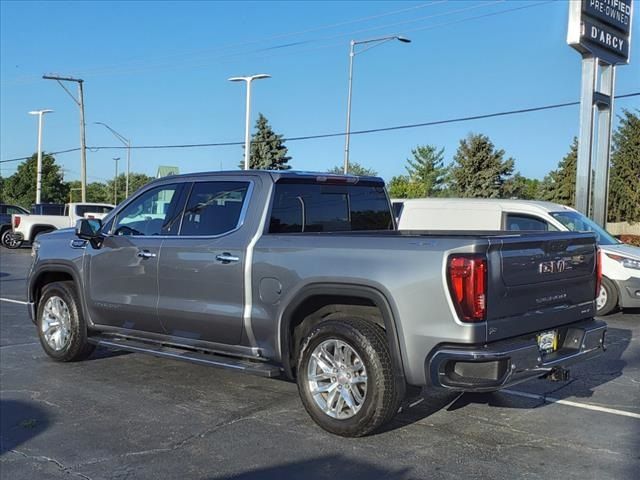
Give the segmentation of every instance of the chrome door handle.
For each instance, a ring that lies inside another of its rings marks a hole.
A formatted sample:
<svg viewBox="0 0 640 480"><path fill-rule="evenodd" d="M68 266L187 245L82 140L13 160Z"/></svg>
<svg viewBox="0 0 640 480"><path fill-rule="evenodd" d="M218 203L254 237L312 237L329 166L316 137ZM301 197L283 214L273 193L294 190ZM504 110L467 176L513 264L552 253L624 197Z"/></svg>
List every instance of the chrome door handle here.
<svg viewBox="0 0 640 480"><path fill-rule="evenodd" d="M240 258L237 256L235 256L225 252L226 253L219 254L215 256L216 260L221 262L224 263L232 263L239 262Z"/></svg>
<svg viewBox="0 0 640 480"><path fill-rule="evenodd" d="M137 256L139 257L148 259L149 258L155 258L156 256L156 254L148 251L146 250L142 250L144 251L138 251Z"/></svg>

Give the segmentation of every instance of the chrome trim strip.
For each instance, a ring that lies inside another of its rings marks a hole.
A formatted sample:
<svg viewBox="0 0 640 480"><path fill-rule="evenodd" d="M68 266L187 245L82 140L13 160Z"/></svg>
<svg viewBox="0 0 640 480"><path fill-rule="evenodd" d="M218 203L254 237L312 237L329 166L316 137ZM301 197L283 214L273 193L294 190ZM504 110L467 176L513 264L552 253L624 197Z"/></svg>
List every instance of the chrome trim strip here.
<svg viewBox="0 0 640 480"><path fill-rule="evenodd" d="M243 180L243 183L249 183L247 191L236 228L223 233L215 235L183 235L179 233L175 235L127 235L126 238L144 238L167 239L174 239L178 238L191 239L216 239L233 233L239 230L244 224L248 210L248 206L251 200L254 188L254 180ZM185 211L189 198L187 196L183 211L183 216ZM181 219L180 231L181 231L184 218ZM117 237L111 233L110 233L108 237ZM112 231L115 226L117 219L112 226ZM229 181L227 180L215 180L218 181ZM212 183L210 182L201 182L204 183ZM189 194L190 197L191 192Z"/></svg>
<svg viewBox="0 0 640 480"><path fill-rule="evenodd" d="M248 244L245 257L244 294L244 303L243 322L249 343L252 348L257 348L257 342L252 327L252 321L251 316L253 304L252 301L252 274L253 254L255 245L262 235L264 230L270 207L270 201L266 201L262 212L260 221L256 233ZM270 183L266 197L267 199L271 198L274 183Z"/></svg>

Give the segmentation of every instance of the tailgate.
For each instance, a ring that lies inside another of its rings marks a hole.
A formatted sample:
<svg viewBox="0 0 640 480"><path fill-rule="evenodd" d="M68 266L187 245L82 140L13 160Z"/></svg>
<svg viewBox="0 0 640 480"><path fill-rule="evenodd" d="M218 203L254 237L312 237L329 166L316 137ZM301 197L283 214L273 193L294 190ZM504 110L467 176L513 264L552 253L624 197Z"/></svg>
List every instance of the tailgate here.
<svg viewBox="0 0 640 480"><path fill-rule="evenodd" d="M487 331L488 341L501 339L547 329L595 316L596 266L597 249L595 236L589 233L557 232L540 234L527 234L492 238L488 253L489 263L489 279L487 295Z"/></svg>

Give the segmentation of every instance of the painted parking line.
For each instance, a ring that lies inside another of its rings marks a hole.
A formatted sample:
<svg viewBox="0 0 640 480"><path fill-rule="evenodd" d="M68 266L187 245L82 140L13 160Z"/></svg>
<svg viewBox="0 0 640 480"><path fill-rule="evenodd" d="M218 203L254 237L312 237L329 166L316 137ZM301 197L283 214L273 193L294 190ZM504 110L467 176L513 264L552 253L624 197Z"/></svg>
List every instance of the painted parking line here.
<svg viewBox="0 0 640 480"><path fill-rule="evenodd" d="M24 301L7 298L4 298L0 297L0 301L4 301L5 302L19 304L23 305L27 305L29 303L25 301Z"/></svg>
<svg viewBox="0 0 640 480"><path fill-rule="evenodd" d="M547 396L511 390L505 389L507 390L501 390L502 393L531 399L540 400L549 403L554 403L595 411L633 418L640 419L640 414L611 408L565 400Z"/></svg>

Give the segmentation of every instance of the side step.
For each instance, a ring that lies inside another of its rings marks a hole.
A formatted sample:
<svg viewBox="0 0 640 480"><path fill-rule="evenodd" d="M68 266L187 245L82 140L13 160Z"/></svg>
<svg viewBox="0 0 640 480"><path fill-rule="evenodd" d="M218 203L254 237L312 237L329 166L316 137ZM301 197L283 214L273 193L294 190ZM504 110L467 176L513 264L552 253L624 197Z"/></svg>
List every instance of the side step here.
<svg viewBox="0 0 640 480"><path fill-rule="evenodd" d="M271 378L280 376L281 368L266 363L231 357L216 354L173 347L121 337L108 337L97 335L88 337L88 341L93 344L115 350L122 350L140 353L145 353L160 357L186 361L198 364L220 368L240 371L251 374Z"/></svg>

